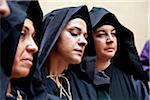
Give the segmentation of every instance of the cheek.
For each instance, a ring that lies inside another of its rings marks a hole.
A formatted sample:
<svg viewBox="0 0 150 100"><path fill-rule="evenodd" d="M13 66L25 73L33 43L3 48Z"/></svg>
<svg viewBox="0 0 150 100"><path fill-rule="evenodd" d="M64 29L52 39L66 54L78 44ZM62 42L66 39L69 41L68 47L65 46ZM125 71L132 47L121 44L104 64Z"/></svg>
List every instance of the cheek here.
<svg viewBox="0 0 150 100"><path fill-rule="evenodd" d="M13 65L17 65L19 62L21 54L21 49L20 51L18 47L15 55L15 56Z"/></svg>
<svg viewBox="0 0 150 100"><path fill-rule="evenodd" d="M60 39L59 39L59 44L61 44L61 48L64 49L66 48L67 52L68 52L76 47L79 44L77 43L77 38L72 36L72 35L69 33L68 32L62 33L61 37L60 37ZM68 50L69 50L69 51Z"/></svg>
<svg viewBox="0 0 150 100"><path fill-rule="evenodd" d="M16 76L16 72L18 71L19 63L18 59L15 59L12 67L12 72L11 73L12 77Z"/></svg>
<svg viewBox="0 0 150 100"><path fill-rule="evenodd" d="M18 53L18 51L15 56L14 62L13 63L12 70L15 71L18 67L20 59Z"/></svg>
<svg viewBox="0 0 150 100"><path fill-rule="evenodd" d="M103 48L102 50L101 46L96 46L95 48L97 53L98 53L102 52Z"/></svg>
<svg viewBox="0 0 150 100"><path fill-rule="evenodd" d="M102 49L104 47L105 43L104 42L97 39L98 40L94 40L95 47L99 49Z"/></svg>
<svg viewBox="0 0 150 100"><path fill-rule="evenodd" d="M66 40L63 41L65 41L65 45L66 45L70 48L74 48L77 44L78 46L77 38L74 37L69 35L70 36L66 36Z"/></svg>
<svg viewBox="0 0 150 100"><path fill-rule="evenodd" d="M13 68L14 70L18 68L17 67L19 64L21 60L21 57L23 53L23 50L24 46L22 45L21 47L20 40L19 42L15 56L13 64Z"/></svg>
<svg viewBox="0 0 150 100"><path fill-rule="evenodd" d="M96 52L97 55L100 55L104 52L105 44L103 41L98 40L94 40Z"/></svg>
<svg viewBox="0 0 150 100"><path fill-rule="evenodd" d="M21 56L26 49L26 44L30 41L25 41L28 39L22 40L20 38L17 48L16 55L14 55L18 58Z"/></svg>
<svg viewBox="0 0 150 100"><path fill-rule="evenodd" d="M71 43L72 37L69 33L65 32L65 34L64 32L62 36L61 34L60 41L60 42L66 45L70 43Z"/></svg>
<svg viewBox="0 0 150 100"><path fill-rule="evenodd" d="M115 46L117 52L117 46L118 46L117 42L117 38L114 42L114 46Z"/></svg>
<svg viewBox="0 0 150 100"><path fill-rule="evenodd" d="M20 50L18 49L15 55L14 64L18 64L21 59L22 50Z"/></svg>

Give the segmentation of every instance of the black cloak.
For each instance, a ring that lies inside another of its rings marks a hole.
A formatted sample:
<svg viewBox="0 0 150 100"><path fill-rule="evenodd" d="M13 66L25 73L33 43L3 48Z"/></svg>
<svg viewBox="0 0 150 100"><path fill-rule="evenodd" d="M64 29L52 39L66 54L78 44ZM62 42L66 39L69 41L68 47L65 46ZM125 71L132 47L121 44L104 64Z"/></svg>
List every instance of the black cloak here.
<svg viewBox="0 0 150 100"><path fill-rule="evenodd" d="M112 58L111 65L103 71L106 73L104 73L96 71L95 66L96 68L96 55L94 46L93 37L89 37L91 42L88 46L89 47L85 58L81 66L81 71L89 77L91 81L95 86L97 90L98 98L101 99L125 100L131 100L129 99L139 100L148 99L148 95L147 93L146 86L148 86L145 78L143 72L142 66L139 59L137 51L135 46L133 33L128 29L121 25L113 13L110 12L103 8L101 8L93 7L91 11L89 12L92 25L93 31L97 28L105 23L110 23L116 28L117 34L117 43L118 47L115 56ZM93 74L94 71L94 76Z"/></svg>
<svg viewBox="0 0 150 100"><path fill-rule="evenodd" d="M41 44L40 50L38 56L37 66L37 70L34 76L34 82L39 83L40 83L40 79L43 83L41 84L44 84L44 87L47 93L58 97L59 91L57 86L56 83L49 78L46 78L45 63L46 60L49 54L54 46L65 26L68 22L69 20L74 18L76 16L80 16L87 24L88 35L91 35L91 28L90 19L87 7L85 6L81 6L77 7L69 7L55 10L51 12L46 15L43 21L42 28L43 31L42 32L44 35ZM90 99L96 100L96 92L92 86L92 85L83 80L80 80L75 74L72 70L70 65L68 69L64 71L65 75L65 77L67 77L70 83L71 89L72 99L75 100L92 100ZM42 91L42 88L39 87L39 89L35 91ZM64 97L63 99L66 100L68 99ZM66 84L63 84L65 88Z"/></svg>
<svg viewBox="0 0 150 100"><path fill-rule="evenodd" d="M40 42L40 38L38 37L41 37L39 33L40 33L40 26L42 21L43 15L42 11L39 5L38 1L30 1L32 0L24 1L20 1L16 0L18 1L8 1L8 4L10 8L11 13L8 17L2 18L1 17L0 30L1 28L0 39L0 76L1 76L0 81L3 84L0 84L0 98L5 100L7 90L8 82L11 72L13 63L19 40L21 29L22 31L22 26L26 17L32 20L35 28L36 33L35 36L36 40L36 44L39 44ZM21 79L15 79L11 81L12 85L12 94L16 95L16 87L18 91L21 88L17 85L21 84L22 86L22 83L19 83L19 81L17 81ZM21 94L25 100L26 96L22 90ZM16 99L16 97L14 98L9 98L12 99ZM28 82L23 82L23 84L24 84Z"/></svg>

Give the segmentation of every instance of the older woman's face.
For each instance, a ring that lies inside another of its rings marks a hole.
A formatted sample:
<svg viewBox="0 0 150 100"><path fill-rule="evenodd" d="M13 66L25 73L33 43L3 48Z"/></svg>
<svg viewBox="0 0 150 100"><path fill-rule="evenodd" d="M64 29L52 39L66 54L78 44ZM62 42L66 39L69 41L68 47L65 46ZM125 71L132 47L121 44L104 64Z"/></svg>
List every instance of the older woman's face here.
<svg viewBox="0 0 150 100"><path fill-rule="evenodd" d="M67 25L66 25L59 38L57 42L56 47L55 49L58 55L59 56L65 61L69 64L76 64L80 63L83 56L84 50L87 44L87 39L86 41L87 35L87 30L86 23L83 19L77 18L70 20Z"/></svg>
<svg viewBox="0 0 150 100"><path fill-rule="evenodd" d="M9 8L6 0L0 0L0 17L4 17L9 15L10 13L10 9Z"/></svg>
<svg viewBox="0 0 150 100"><path fill-rule="evenodd" d="M35 32L33 24L31 20L26 18L24 22L24 23L21 33L17 49L15 57L14 62L12 69L11 77L14 78L24 77L28 75L30 71L30 69L33 63L33 54L37 52L38 50L38 48L33 39L35 34Z"/></svg>
<svg viewBox="0 0 150 100"><path fill-rule="evenodd" d="M116 29L111 25L104 25L100 27L96 29L96 30L93 34L94 41L96 50L96 55L97 53L98 58L107 59L111 59L115 54L117 50L117 42L116 33Z"/></svg>

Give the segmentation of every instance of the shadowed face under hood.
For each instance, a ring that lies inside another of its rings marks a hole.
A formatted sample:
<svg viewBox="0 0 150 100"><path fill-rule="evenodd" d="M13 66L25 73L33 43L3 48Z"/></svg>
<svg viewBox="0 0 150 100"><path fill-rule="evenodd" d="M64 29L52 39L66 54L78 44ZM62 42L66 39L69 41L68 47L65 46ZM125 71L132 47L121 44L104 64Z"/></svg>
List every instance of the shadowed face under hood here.
<svg viewBox="0 0 150 100"><path fill-rule="evenodd" d="M91 27L90 20L87 7L85 6L81 6L77 7L71 7L59 9L55 10L51 12L46 15L43 21L42 28L42 32L44 35L41 45L38 57L38 60L37 65L40 70L41 68L44 64L49 54L55 45L61 33L65 27L65 25L71 20L73 16L77 15L82 16L80 17L84 19L83 20L87 23L88 35L89 35Z"/></svg>
<svg viewBox="0 0 150 100"><path fill-rule="evenodd" d="M113 23L113 25L116 29L118 46L117 51L115 55L112 60L112 63L117 67L123 71L128 73L131 74L132 74L136 77L134 78L139 78L143 80L145 80L143 74L142 70L143 72L142 66L139 59L137 51L135 46L133 33L128 29L121 25L115 16L115 15L103 8L99 8L93 7L91 11L89 12L92 25L93 31L100 26L104 24L102 23L108 22ZM92 45L92 43L88 45L89 47L89 49L87 53L87 56L96 56L94 45L94 43L92 37L89 37L92 39L90 39L93 43Z"/></svg>
<svg viewBox="0 0 150 100"><path fill-rule="evenodd" d="M24 22L25 18L28 18L32 20L35 28L36 33L35 37L39 36L40 34L39 35L40 24L42 20L43 14L41 10L38 2L36 1L29 1L31 0L25 1L20 1L16 0L18 1L8 1L8 4L10 8L11 12L10 16L1 19L1 27L2 31L1 38L1 60L0 60L5 73L6 73L7 76L10 76L13 63L17 47L19 40L20 34L21 29L22 31L22 26ZM35 41L38 43L39 41L40 40Z"/></svg>

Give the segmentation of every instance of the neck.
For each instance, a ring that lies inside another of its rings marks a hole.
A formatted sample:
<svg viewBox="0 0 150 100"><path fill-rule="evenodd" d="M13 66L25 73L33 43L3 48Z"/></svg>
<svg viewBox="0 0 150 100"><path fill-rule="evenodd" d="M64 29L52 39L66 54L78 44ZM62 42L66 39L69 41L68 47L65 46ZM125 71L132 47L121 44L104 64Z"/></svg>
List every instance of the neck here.
<svg viewBox="0 0 150 100"><path fill-rule="evenodd" d="M47 66L46 64L48 71L48 73L51 75L58 75L63 73L63 71L67 69L69 64L64 61L62 57L58 55L55 51L52 51L50 55L49 56L47 63Z"/></svg>
<svg viewBox="0 0 150 100"><path fill-rule="evenodd" d="M106 69L110 64L111 62L110 61L111 59L98 58L97 56L96 63L96 68L97 70L101 70L101 71Z"/></svg>
<svg viewBox="0 0 150 100"><path fill-rule="evenodd" d="M11 83L9 79L7 91L7 96L12 96L11 91Z"/></svg>

